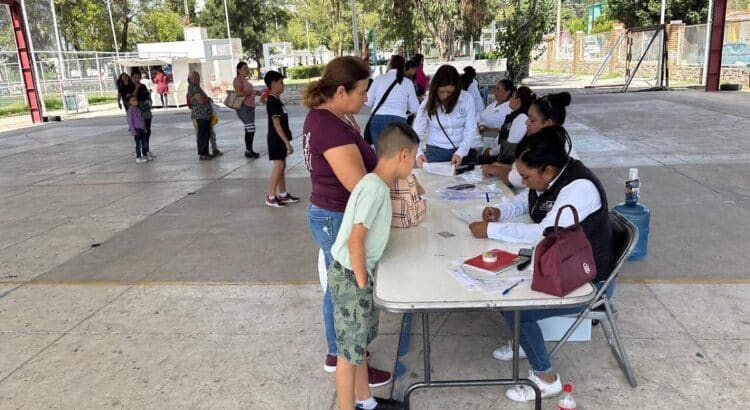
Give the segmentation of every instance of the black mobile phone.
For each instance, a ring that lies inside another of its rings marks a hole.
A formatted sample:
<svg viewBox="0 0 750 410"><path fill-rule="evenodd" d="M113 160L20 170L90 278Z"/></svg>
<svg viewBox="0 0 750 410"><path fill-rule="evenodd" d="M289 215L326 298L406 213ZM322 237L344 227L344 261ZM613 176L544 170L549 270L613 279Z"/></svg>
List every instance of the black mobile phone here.
<svg viewBox="0 0 750 410"><path fill-rule="evenodd" d="M471 171L475 169L475 165L473 164L469 164L467 165L461 165L457 167L455 171L456 175L458 175L466 172Z"/></svg>
<svg viewBox="0 0 750 410"><path fill-rule="evenodd" d="M461 184L447 187L447 189L452 190L466 190L474 188L475 186L474 184L470 184L466 183L467 184Z"/></svg>
<svg viewBox="0 0 750 410"><path fill-rule="evenodd" d="M519 256L532 257L533 253L533 248L521 248L518 253Z"/></svg>

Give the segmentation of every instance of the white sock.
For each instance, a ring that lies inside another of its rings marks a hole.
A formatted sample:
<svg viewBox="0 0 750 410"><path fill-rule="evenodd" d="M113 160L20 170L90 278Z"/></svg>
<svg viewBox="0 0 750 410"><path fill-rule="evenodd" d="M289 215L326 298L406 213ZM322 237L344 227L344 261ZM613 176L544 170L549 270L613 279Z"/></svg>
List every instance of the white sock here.
<svg viewBox="0 0 750 410"><path fill-rule="evenodd" d="M282 192L278 195L281 197L285 197L289 194L285 191L283 192Z"/></svg>
<svg viewBox="0 0 750 410"><path fill-rule="evenodd" d="M375 397L370 397L369 399L362 401L356 401L356 405L366 410L372 410L376 408L377 406L377 401L373 398Z"/></svg>

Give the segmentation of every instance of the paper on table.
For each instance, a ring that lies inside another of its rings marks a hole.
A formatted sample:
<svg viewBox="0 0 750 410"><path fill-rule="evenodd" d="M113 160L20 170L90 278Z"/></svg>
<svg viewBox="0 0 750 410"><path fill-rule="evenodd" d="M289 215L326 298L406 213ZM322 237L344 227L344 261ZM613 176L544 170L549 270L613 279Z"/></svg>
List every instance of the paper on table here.
<svg viewBox="0 0 750 410"><path fill-rule="evenodd" d="M531 270L520 271L514 270L504 272L499 275L489 275L463 269L461 265L461 261L454 261L449 268L449 274L467 289L481 291L485 293L500 293L520 280L525 279L519 286L524 286L526 282L531 283Z"/></svg>
<svg viewBox="0 0 750 410"><path fill-rule="evenodd" d="M453 176L455 173L455 166L450 162L430 162L422 164L423 171L430 173L438 175L447 176Z"/></svg>

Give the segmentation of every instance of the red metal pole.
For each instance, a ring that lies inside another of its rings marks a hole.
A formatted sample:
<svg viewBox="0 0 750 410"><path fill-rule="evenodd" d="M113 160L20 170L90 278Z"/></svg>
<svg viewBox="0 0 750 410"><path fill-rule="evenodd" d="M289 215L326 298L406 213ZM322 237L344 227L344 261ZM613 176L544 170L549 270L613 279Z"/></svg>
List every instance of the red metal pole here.
<svg viewBox="0 0 750 410"><path fill-rule="evenodd" d="M722 51L723 46L725 22L726 8L727 4L726 0L714 0L712 13L713 17L710 29L710 38L708 64L706 86L706 91L719 91L720 82Z"/></svg>
<svg viewBox="0 0 750 410"><path fill-rule="evenodd" d="M29 106L30 115L33 123L38 123L42 122L42 115L38 93L34 79L32 62L28 46L21 8L18 2L14 1L1 1L8 5L20 62L21 70L21 74Z"/></svg>

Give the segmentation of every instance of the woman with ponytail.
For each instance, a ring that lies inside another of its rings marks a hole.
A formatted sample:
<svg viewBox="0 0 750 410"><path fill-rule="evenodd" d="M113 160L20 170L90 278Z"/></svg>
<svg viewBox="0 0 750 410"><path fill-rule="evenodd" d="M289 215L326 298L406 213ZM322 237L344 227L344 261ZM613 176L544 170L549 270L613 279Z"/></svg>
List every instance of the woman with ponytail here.
<svg viewBox="0 0 750 410"><path fill-rule="evenodd" d="M510 166L516 158L528 143L532 135L536 134L545 127L558 126L562 127L566 119L566 108L571 102L571 95L567 92L548 94L535 100L529 107L526 121L527 135L518 143L512 156L503 159L497 163L483 167L483 175L488 176L498 176L507 184L516 187L522 187L524 184L514 165ZM574 149L569 135L563 127L563 132L557 134L562 138L569 156L577 160L578 156Z"/></svg>
<svg viewBox="0 0 750 410"><path fill-rule="evenodd" d="M368 64L360 58L347 56L333 59L327 65L320 79L309 84L302 94L304 105L310 109L303 125L303 154L306 166L311 175L312 189L308 211L308 224L313 238L324 253L327 269L333 262L331 249L336 239L350 194L362 177L373 171L377 163L376 153L359 134L359 130L349 117L359 112L367 100L367 87L370 74ZM323 301L323 313L327 350L324 369L331 373L336 371L338 353L334 323L334 307L330 292L326 289ZM391 373L370 367L368 372L370 387L383 386L391 381Z"/></svg>
<svg viewBox="0 0 750 410"><path fill-rule="evenodd" d="M404 75L405 65L405 58L399 55L393 55L390 60L387 72L374 80L367 94L367 105L373 112L370 122L370 133L372 140L372 145L376 146L378 138L384 129L390 124L395 122L406 123L408 115L418 110L419 104L414 85L411 80Z"/></svg>
<svg viewBox="0 0 750 410"><path fill-rule="evenodd" d="M255 123L255 97L257 93L253 86L247 78L250 72L249 67L246 62L240 61L236 67L237 75L233 81L233 85L236 95L240 97L245 97L240 108L236 110L236 113L244 125L245 157L254 159L260 156L253 149L253 142L256 128Z"/></svg>

